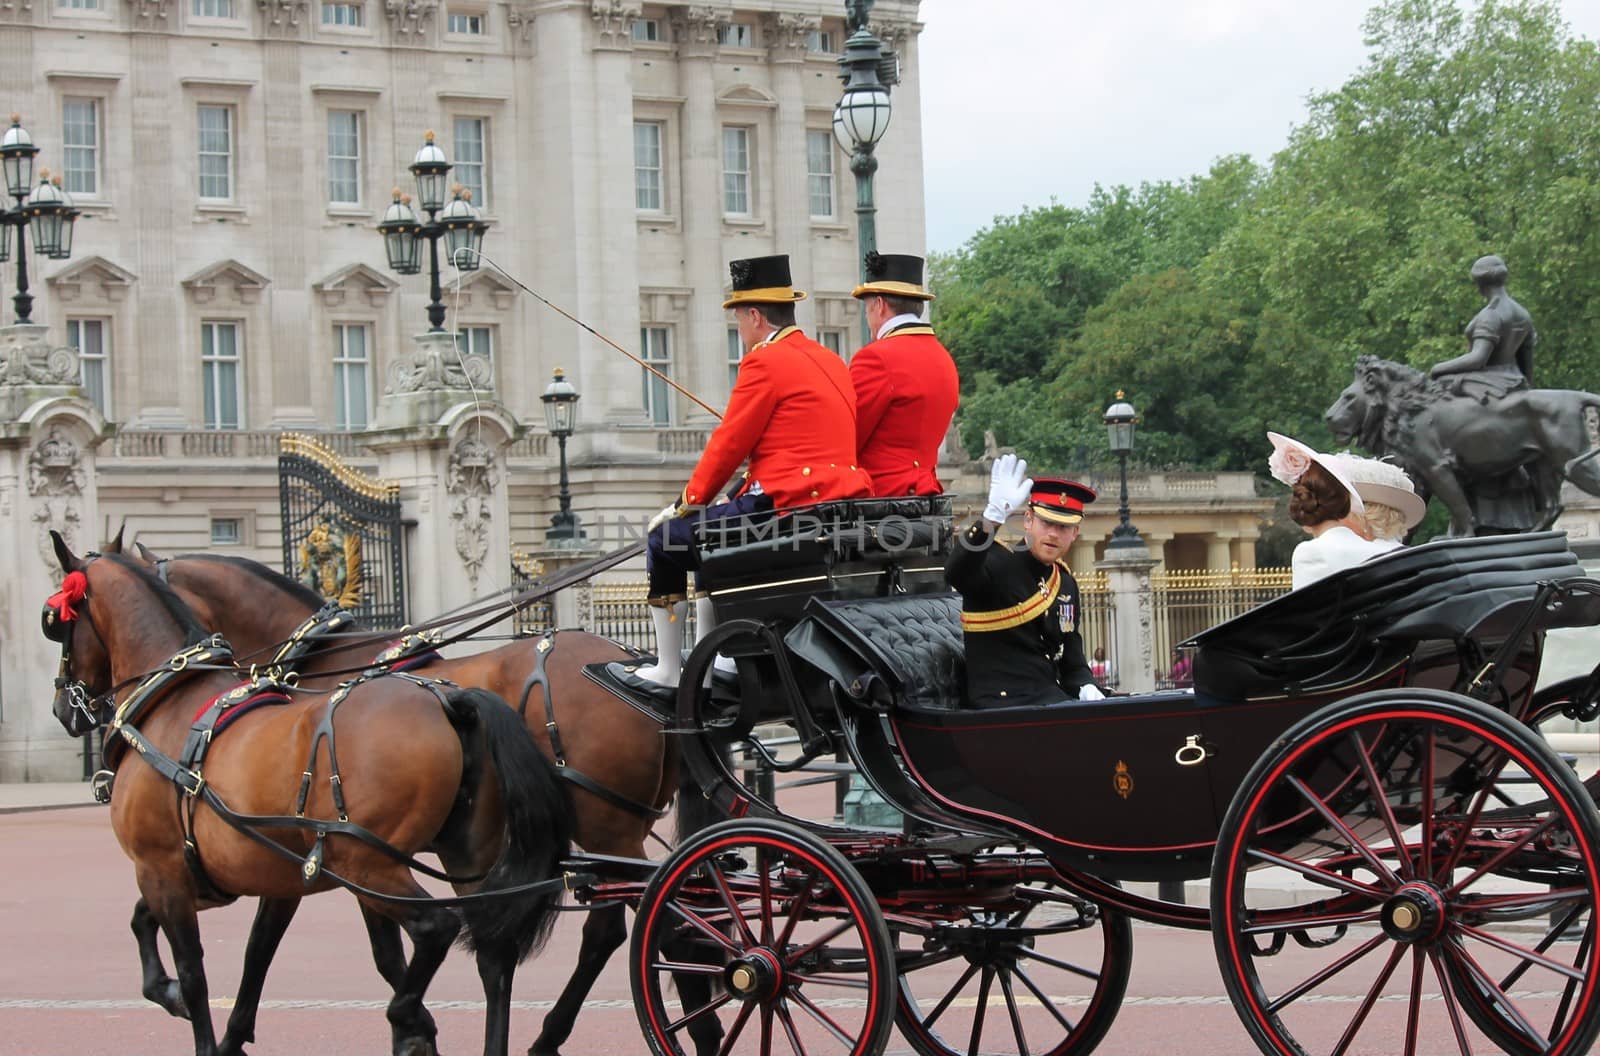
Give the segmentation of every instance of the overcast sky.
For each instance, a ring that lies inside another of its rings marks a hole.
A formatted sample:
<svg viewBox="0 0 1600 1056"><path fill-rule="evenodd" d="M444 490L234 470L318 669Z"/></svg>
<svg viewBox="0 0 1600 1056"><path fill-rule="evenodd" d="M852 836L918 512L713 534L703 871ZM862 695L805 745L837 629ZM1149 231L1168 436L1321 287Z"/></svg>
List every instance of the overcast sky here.
<svg viewBox="0 0 1600 1056"><path fill-rule="evenodd" d="M1048 204L1052 196L1067 205L1083 205L1096 182L1106 186L1183 178L1205 172L1217 156L1244 152L1263 162L1285 145L1290 129L1305 120L1307 96L1339 87L1366 59L1361 27L1368 0L957 0L923 0L920 11L926 202L929 249L953 251L996 216ZM1600 39L1600 0L1561 0L1574 33Z"/></svg>

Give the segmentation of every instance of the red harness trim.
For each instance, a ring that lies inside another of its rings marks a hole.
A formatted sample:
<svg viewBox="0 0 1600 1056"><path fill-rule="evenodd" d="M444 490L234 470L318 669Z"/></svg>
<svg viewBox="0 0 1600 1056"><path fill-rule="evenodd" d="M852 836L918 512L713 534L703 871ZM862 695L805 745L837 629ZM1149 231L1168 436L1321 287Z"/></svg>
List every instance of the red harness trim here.
<svg viewBox="0 0 1600 1056"><path fill-rule="evenodd" d="M291 703L291 699L281 692L269 690L256 694L226 708L218 717L213 727L213 737L217 736L229 725L248 711L260 706ZM198 722L226 693L222 693L212 698L196 710L192 721Z"/></svg>

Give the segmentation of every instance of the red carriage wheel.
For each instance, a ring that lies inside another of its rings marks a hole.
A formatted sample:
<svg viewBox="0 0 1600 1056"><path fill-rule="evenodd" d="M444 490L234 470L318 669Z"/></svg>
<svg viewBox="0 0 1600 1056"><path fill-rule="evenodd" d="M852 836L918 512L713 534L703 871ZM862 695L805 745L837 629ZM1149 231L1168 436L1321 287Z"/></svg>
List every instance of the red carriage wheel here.
<svg viewBox="0 0 1600 1056"><path fill-rule="evenodd" d="M1244 779L1221 826L1212 875L1213 933L1223 980L1260 1051L1278 1056L1354 1052L1466 1054L1487 1049L1571 1056L1587 1052L1600 1029L1600 977L1595 930L1600 887L1600 818L1583 786L1536 732L1488 705L1452 694L1421 690L1396 690L1360 695L1321 709L1284 734Z"/></svg>
<svg viewBox="0 0 1600 1056"><path fill-rule="evenodd" d="M895 1018L903 1036L921 1056L1083 1056L1100 1042L1119 1010L1131 966L1132 932L1126 916L1104 910L1052 883L1022 885L984 904L961 907L944 920L920 912L891 916L890 929L896 940L900 1000Z"/></svg>
<svg viewBox="0 0 1600 1056"><path fill-rule="evenodd" d="M785 822L734 820L702 830L666 859L643 893L632 938L630 971L639 1022L656 1056L773 1056L875 1056L883 1050L894 1016L894 962L887 930L872 891L841 853L816 836Z"/></svg>

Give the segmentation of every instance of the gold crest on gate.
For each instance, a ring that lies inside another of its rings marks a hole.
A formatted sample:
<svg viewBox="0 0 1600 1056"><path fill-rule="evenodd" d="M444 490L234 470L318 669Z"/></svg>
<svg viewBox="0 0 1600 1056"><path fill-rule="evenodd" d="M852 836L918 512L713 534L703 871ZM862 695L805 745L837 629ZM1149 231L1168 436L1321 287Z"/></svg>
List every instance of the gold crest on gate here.
<svg viewBox="0 0 1600 1056"><path fill-rule="evenodd" d="M1134 781L1127 765L1124 761L1119 760L1116 766L1113 781L1113 786L1118 795L1126 800L1130 797L1134 787Z"/></svg>

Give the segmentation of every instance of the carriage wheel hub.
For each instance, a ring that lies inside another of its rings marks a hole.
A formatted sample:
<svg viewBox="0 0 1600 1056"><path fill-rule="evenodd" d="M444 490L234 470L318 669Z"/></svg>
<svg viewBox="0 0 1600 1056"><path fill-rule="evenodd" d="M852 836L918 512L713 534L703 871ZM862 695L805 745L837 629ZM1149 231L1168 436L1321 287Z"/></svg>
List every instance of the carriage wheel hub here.
<svg viewBox="0 0 1600 1056"><path fill-rule="evenodd" d="M1438 888L1423 882L1407 882L1396 890L1383 905L1380 916L1383 929L1394 940L1408 943L1429 942L1437 938L1441 932L1445 919L1445 903Z"/></svg>
<svg viewBox="0 0 1600 1056"><path fill-rule="evenodd" d="M766 1000L776 995L780 987L782 976L781 963L773 953L763 948L758 948L731 962L726 970L725 981L728 988L737 997L747 1000Z"/></svg>

